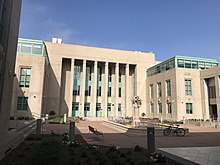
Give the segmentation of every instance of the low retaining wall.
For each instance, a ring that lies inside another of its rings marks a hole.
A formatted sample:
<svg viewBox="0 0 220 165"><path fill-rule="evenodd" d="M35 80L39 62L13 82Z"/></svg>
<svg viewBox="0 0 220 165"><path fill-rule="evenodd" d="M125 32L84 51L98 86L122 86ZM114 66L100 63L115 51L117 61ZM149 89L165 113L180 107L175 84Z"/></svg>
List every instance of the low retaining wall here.
<svg viewBox="0 0 220 165"><path fill-rule="evenodd" d="M37 122L35 121L32 122L20 128L11 130L9 133L5 134L0 136L0 160L6 156L9 153L16 148L19 144L23 142L25 138L26 137L32 133L36 130L36 126Z"/></svg>
<svg viewBox="0 0 220 165"><path fill-rule="evenodd" d="M133 128L117 123L110 121L104 121L104 124L109 127L117 131L122 133L126 133L127 135L131 135L136 136L134 135L141 136L146 136L147 134L147 128ZM161 128L155 128L155 135L158 136L163 135L163 130L165 129ZM189 134L189 130L188 128L184 128L186 131L186 135Z"/></svg>

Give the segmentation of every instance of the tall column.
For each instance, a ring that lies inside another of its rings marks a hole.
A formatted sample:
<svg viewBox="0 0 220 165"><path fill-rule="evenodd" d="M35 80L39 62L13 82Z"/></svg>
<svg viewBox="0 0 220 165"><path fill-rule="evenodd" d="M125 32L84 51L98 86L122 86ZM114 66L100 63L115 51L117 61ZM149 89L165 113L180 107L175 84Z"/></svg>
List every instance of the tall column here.
<svg viewBox="0 0 220 165"><path fill-rule="evenodd" d="M96 61L94 61L93 73L92 82L92 87L91 102L91 113L93 117L96 117L96 106L97 90L97 76L98 62Z"/></svg>
<svg viewBox="0 0 220 165"><path fill-rule="evenodd" d="M83 60L82 72L81 76L80 87L80 115L84 120L84 109L85 95L85 88L86 74L86 60Z"/></svg>
<svg viewBox="0 0 220 165"><path fill-rule="evenodd" d="M215 81L216 95L216 100L217 108L218 122L220 119L220 82L219 77L217 74L215 77Z"/></svg>
<svg viewBox="0 0 220 165"><path fill-rule="evenodd" d="M114 112L114 117L117 117L118 115L118 101L119 95L118 97L119 93L118 91L119 91L118 87L119 89L119 84L118 86L119 82L119 63L116 63L115 70L115 104L114 109L115 107Z"/></svg>
<svg viewBox="0 0 220 165"><path fill-rule="evenodd" d="M72 107L73 95L73 91L74 77L74 61L76 60L72 59L71 62L71 74L70 85L71 83L70 89L70 93L69 97L70 107L69 105L70 109L69 107L68 117L72 117L73 113L72 115Z"/></svg>
<svg viewBox="0 0 220 165"><path fill-rule="evenodd" d="M126 74L125 72L126 78L125 88L126 90L126 106L125 113L125 117L128 116L130 109L130 105L129 107L130 103L130 98L131 100L130 96L130 92L129 79L129 64L126 64Z"/></svg>
<svg viewBox="0 0 220 165"><path fill-rule="evenodd" d="M105 77L103 85L104 85L104 94L103 92L104 96L104 102L103 113L103 117L106 118L107 118L107 111L108 97L108 62L106 62L105 65Z"/></svg>

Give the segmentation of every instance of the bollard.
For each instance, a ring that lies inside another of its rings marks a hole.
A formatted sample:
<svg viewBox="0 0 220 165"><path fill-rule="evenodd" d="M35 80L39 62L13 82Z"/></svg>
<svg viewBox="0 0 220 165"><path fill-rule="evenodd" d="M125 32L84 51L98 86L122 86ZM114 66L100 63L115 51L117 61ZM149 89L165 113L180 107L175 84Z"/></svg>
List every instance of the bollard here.
<svg viewBox="0 0 220 165"><path fill-rule="evenodd" d="M39 135L41 134L42 120L43 119L37 119L37 125L36 130L36 134Z"/></svg>
<svg viewBox="0 0 220 165"><path fill-rule="evenodd" d="M149 153L150 154L155 152L155 132L154 127L147 127L147 146Z"/></svg>
<svg viewBox="0 0 220 165"><path fill-rule="evenodd" d="M65 113L64 116L64 121L63 119L64 123L66 123L67 119L67 115Z"/></svg>
<svg viewBox="0 0 220 165"><path fill-rule="evenodd" d="M50 115L46 114L45 121L46 124L48 124L49 116Z"/></svg>
<svg viewBox="0 0 220 165"><path fill-rule="evenodd" d="M69 131L69 135L70 143L74 142L75 138L75 122L70 122Z"/></svg>

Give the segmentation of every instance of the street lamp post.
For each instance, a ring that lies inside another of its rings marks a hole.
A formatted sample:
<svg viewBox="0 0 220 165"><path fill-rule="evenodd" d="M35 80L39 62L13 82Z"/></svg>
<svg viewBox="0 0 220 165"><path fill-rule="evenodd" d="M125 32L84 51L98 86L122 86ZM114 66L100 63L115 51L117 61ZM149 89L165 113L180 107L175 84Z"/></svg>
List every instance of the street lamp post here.
<svg viewBox="0 0 220 165"><path fill-rule="evenodd" d="M137 114L140 114L139 113L139 109L141 105L141 98L140 100L139 96L135 96L131 99L134 109L133 110L132 121L133 119L132 124L134 126L136 126L136 122L139 122L139 119L137 119ZM138 110L136 114L135 109L138 108L136 109Z"/></svg>

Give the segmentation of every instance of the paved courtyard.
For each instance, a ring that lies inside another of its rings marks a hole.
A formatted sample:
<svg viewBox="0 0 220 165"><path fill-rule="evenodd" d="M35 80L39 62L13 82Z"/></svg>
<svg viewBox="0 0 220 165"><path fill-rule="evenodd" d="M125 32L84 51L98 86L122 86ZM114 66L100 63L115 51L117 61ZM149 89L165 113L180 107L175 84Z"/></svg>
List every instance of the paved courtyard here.
<svg viewBox="0 0 220 165"><path fill-rule="evenodd" d="M189 134L183 137L173 136L172 135L167 137L162 135L156 135L155 139L156 143L156 147L167 156L182 162L185 164L205 164L209 165L213 164L219 164L220 158L220 141L220 129L210 128L205 128L189 125L183 126L184 127L188 127L190 132ZM136 135L131 136L117 131L104 125L103 122L89 121L81 121L78 123L76 123L76 133L80 133L87 142L92 144L107 145L114 143L116 145L118 145L123 148L128 148L133 147L134 144L138 144L143 147L147 148L147 136L134 136ZM61 133L68 132L69 124L61 125L49 124L43 126L43 133L49 133L52 129L56 133ZM89 125L95 128L104 133L104 141L101 136L97 136L89 132L88 127Z"/></svg>

